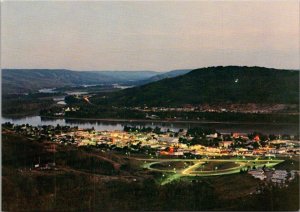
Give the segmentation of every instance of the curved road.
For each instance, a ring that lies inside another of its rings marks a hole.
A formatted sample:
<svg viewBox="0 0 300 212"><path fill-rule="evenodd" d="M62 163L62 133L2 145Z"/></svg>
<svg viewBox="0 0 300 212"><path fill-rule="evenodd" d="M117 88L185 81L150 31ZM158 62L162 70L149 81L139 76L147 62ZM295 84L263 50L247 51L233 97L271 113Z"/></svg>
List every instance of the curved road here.
<svg viewBox="0 0 300 212"><path fill-rule="evenodd" d="M170 182L183 176L210 176L225 175L230 174L239 173L241 168L246 168L250 165L251 166L255 164L257 168L265 166L268 167L272 167L279 163L283 162L285 160L269 159L264 159L260 160L254 159L250 160L244 159L138 159L146 162L141 167L154 171L166 173L171 175L167 177L163 180L161 184L163 185ZM235 162L237 165L234 167L223 169L211 171L196 171L196 169L206 162ZM167 170L156 168L152 168L152 165L169 162L185 162L183 161L191 162L195 162L194 164L186 168L178 170L175 169Z"/></svg>

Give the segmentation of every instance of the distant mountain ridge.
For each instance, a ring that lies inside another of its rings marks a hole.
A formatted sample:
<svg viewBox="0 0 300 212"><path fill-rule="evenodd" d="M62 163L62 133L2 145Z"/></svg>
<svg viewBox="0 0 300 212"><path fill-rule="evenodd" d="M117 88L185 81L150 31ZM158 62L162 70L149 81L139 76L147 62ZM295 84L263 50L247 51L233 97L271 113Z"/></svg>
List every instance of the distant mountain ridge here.
<svg viewBox="0 0 300 212"><path fill-rule="evenodd" d="M102 84L125 83L130 83L138 81L147 79L156 75L160 72L150 71L74 71L63 69L2 69L2 93L6 94L9 93L23 93L27 92L36 91L42 88L50 88L68 86L73 86L87 84Z"/></svg>
<svg viewBox="0 0 300 212"><path fill-rule="evenodd" d="M156 75L145 80L140 81L138 84L141 85L147 84L153 82L154 82L167 78L171 78L186 74L192 70L193 69L177 69L179 70L174 70L170 71L160 74Z"/></svg>
<svg viewBox="0 0 300 212"><path fill-rule="evenodd" d="M258 67L227 66L225 67L220 66L218 67L212 67L196 69L186 74L172 78L165 79L138 87L136 87L113 93L104 98L100 98L94 97L93 102L100 104L120 105L133 106L178 106L186 104L219 103L225 102L228 103L288 103L299 104L299 71L291 70L283 70Z"/></svg>
<svg viewBox="0 0 300 212"><path fill-rule="evenodd" d="M87 84L112 84L117 83L135 85L141 85L160 80L166 78L170 78L185 74L191 71L187 69L179 70L175 70L167 72L160 72L143 70L139 71L76 71L64 69L2 69L2 91L4 94L13 93L25 93L29 92L36 91L43 88L49 88L69 86L77 86Z"/></svg>

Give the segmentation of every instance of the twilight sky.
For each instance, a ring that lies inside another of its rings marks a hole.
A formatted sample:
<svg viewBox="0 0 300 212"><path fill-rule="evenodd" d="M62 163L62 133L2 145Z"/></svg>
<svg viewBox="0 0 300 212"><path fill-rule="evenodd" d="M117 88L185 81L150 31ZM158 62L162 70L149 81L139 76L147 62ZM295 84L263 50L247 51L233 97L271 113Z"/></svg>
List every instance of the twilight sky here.
<svg viewBox="0 0 300 212"><path fill-rule="evenodd" d="M228 1L216 2L202 1L186 2L182 1L172 2L103 2L97 1L85 2L71 1L8 2L1 2L1 65L4 68L64 68L76 70L150 70L165 71L183 68L196 68L221 65L234 65L261 66L281 68L299 69L299 41L300 37L299 22L299 0L293 1L256 1L246 2Z"/></svg>

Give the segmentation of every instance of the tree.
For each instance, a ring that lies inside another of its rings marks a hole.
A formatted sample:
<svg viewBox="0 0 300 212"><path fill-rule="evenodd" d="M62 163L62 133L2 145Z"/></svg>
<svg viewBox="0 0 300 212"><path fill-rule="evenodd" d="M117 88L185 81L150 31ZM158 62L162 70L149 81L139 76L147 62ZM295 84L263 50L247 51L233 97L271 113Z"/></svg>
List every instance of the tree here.
<svg viewBox="0 0 300 212"><path fill-rule="evenodd" d="M259 146L258 142L253 142L252 145L254 149L258 149L259 147Z"/></svg>

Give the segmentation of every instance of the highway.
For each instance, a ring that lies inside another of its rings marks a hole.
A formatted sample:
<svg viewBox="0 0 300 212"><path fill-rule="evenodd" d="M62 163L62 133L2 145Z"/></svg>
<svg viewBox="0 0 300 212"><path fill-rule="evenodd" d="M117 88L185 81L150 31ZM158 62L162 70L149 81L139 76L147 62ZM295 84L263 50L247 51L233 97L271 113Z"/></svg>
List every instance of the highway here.
<svg viewBox="0 0 300 212"><path fill-rule="evenodd" d="M256 159L236 159L231 159L136 159L144 161L142 167L150 170L164 173L161 185L163 185L185 176L201 177L205 177L223 175L239 173L241 169L246 169L249 165L251 168L254 164L256 168L260 168L264 166L268 167L272 167L284 161L285 160L271 159L264 159L260 160ZM213 170L208 171L200 170L196 170L201 166L211 162L226 163L231 162L235 162L236 166L224 169L220 169L216 166ZM193 162L193 164L187 167L181 169L175 170L177 169L169 165L171 169L163 169L151 167L156 164L157 164L172 163L181 162Z"/></svg>

